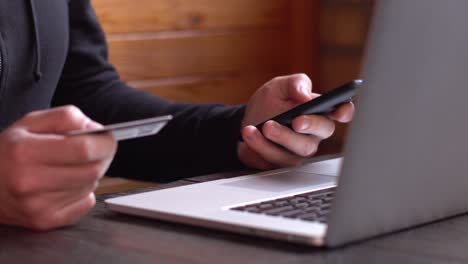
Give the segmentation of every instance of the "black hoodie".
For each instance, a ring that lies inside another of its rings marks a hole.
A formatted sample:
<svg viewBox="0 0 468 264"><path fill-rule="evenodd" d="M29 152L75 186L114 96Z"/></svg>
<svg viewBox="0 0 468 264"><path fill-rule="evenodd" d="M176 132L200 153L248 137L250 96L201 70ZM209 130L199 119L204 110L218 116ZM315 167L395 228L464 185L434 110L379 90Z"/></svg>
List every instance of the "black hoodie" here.
<svg viewBox="0 0 468 264"><path fill-rule="evenodd" d="M0 0L0 131L3 130L28 112L68 104L76 105L87 115L96 121L106 124L168 114L172 114L175 118L156 136L121 142L119 146L118 152L109 172L110 175L140 179L162 181L169 181L174 179L228 169L240 166L235 154L240 123L245 108L214 105L176 104L129 87L121 81L115 69L108 63L105 37L89 0Z"/></svg>

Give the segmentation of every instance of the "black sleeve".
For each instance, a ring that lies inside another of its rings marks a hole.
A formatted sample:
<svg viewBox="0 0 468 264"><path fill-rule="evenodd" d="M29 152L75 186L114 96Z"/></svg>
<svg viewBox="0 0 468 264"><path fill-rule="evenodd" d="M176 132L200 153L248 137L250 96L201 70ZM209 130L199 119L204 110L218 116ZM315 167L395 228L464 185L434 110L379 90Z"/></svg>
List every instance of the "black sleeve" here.
<svg viewBox="0 0 468 264"><path fill-rule="evenodd" d="M117 154L108 174L114 176L165 182L180 178L242 167L236 155L237 139L239 135L240 123L244 113L244 106L228 106L213 104L185 104L173 103L127 86L120 79L115 69L108 63L106 39L89 0L72 0L70 4L70 38L69 51L60 82L53 100L53 106L72 104L78 106L82 111L93 119L104 124L133 120L161 115L171 114L175 117L159 134L150 137L120 142Z"/></svg>

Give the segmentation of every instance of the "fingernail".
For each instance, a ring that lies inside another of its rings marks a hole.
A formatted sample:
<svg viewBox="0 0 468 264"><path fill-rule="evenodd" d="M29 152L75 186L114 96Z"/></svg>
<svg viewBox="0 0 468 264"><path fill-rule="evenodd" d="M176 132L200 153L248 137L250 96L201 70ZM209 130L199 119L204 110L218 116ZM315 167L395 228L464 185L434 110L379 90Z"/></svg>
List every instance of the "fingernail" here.
<svg viewBox="0 0 468 264"><path fill-rule="evenodd" d="M307 132L310 127L311 126L307 123L303 123L300 128L300 131L303 132Z"/></svg>
<svg viewBox="0 0 468 264"><path fill-rule="evenodd" d="M299 88L302 93L307 96L311 95L310 94L310 92L306 85L304 83L300 83L300 87Z"/></svg>
<svg viewBox="0 0 468 264"><path fill-rule="evenodd" d="M272 128L270 131L269 135L275 138L279 136L280 135L279 124L273 121L268 121L268 122Z"/></svg>
<svg viewBox="0 0 468 264"><path fill-rule="evenodd" d="M246 134L245 137L245 139L251 141L249 140L254 140L256 137L258 132L255 127L252 126Z"/></svg>

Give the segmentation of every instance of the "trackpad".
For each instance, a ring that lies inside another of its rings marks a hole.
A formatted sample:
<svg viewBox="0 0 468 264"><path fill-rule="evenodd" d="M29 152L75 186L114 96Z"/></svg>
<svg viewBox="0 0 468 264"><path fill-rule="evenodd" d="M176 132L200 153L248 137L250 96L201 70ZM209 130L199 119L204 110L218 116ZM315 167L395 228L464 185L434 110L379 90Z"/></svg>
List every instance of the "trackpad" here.
<svg viewBox="0 0 468 264"><path fill-rule="evenodd" d="M319 185L329 183L335 183L336 177L303 172L293 171L288 171L275 174L268 175L264 175L252 178L235 181L223 184L221 185L257 190L272 192L280 192L289 191L315 185Z"/></svg>

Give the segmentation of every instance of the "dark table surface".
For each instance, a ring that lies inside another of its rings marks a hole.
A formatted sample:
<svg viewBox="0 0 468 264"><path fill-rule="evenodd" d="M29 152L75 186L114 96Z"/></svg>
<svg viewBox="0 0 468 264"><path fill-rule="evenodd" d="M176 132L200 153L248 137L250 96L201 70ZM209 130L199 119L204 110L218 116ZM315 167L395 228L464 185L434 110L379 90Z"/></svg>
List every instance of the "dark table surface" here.
<svg viewBox="0 0 468 264"><path fill-rule="evenodd" d="M105 209L103 199L123 194L98 195L98 202L93 211L75 226L48 232L37 232L11 227L0 227L0 263L214 263L425 263L468 263L468 215L461 216L381 237L335 249L316 248L202 228L119 214ZM242 172L204 176L175 182L138 191L160 189L183 185L236 175Z"/></svg>

